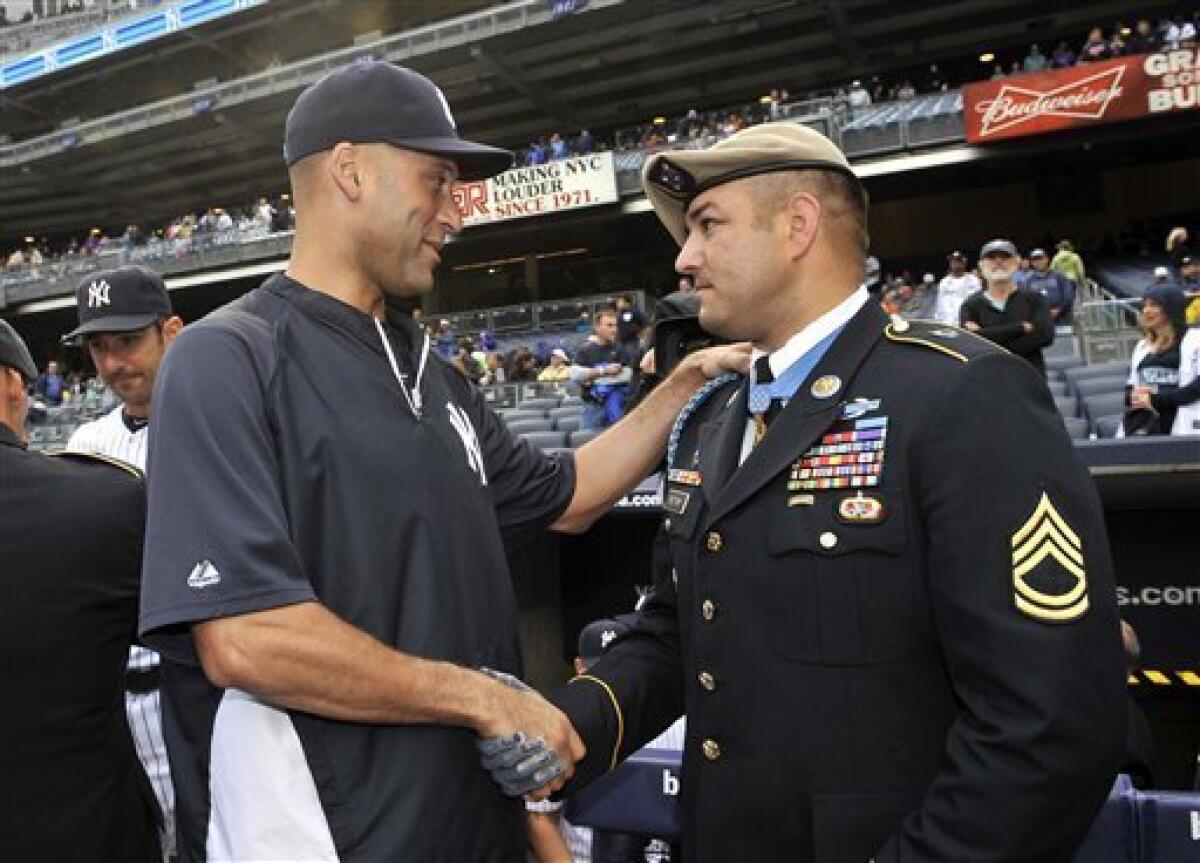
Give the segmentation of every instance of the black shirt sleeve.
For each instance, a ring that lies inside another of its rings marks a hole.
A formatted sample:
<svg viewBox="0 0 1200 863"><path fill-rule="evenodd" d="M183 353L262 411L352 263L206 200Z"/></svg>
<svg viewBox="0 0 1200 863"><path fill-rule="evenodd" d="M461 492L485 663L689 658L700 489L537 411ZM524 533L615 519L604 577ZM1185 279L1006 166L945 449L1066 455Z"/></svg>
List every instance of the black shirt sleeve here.
<svg viewBox="0 0 1200 863"><path fill-rule="evenodd" d="M266 609L313 599L315 595L289 536L288 522L278 486L279 467L266 407L266 382L260 375L261 368L242 339L224 331L201 325L186 329L173 343L158 372L149 431L149 504L143 574L140 630L155 649L191 660L191 644L183 624Z"/></svg>

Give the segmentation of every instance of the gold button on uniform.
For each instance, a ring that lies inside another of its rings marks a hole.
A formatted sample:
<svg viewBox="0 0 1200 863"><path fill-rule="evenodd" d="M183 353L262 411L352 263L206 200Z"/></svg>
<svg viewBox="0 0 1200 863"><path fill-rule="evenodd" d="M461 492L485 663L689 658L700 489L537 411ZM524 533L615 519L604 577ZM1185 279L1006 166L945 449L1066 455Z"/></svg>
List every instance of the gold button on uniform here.
<svg viewBox="0 0 1200 863"><path fill-rule="evenodd" d="M705 599L701 604L701 612L702 616L705 621L711 621L714 619L716 611L716 605L711 599Z"/></svg>
<svg viewBox="0 0 1200 863"><path fill-rule="evenodd" d="M710 673L706 671L699 672L698 679L700 684L705 690L710 692L714 690L716 686L716 682L714 676Z"/></svg>
<svg viewBox="0 0 1200 863"><path fill-rule="evenodd" d="M702 750L706 759L710 761L717 761L721 756L721 747L715 740L707 739L702 742Z"/></svg>
<svg viewBox="0 0 1200 863"><path fill-rule="evenodd" d="M826 531L819 536L819 543L821 547L828 550L834 548L838 543L838 538L835 533Z"/></svg>
<svg viewBox="0 0 1200 863"><path fill-rule="evenodd" d="M723 546L723 539L720 533L711 530L706 536L706 547L709 552L715 553L720 551Z"/></svg>

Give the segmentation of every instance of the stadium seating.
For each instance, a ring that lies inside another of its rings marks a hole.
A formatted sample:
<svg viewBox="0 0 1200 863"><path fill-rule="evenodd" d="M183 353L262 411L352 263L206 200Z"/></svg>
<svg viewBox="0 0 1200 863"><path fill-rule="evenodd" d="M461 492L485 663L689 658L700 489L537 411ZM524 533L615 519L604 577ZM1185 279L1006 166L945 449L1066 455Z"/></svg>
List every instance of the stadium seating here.
<svg viewBox="0 0 1200 863"><path fill-rule="evenodd" d="M1121 375L1086 378L1075 381L1075 394L1081 398L1102 393L1123 393L1127 382L1128 374Z"/></svg>
<svg viewBox="0 0 1200 863"><path fill-rule="evenodd" d="M554 419L554 430L570 433L578 431L580 426L580 415L577 413L575 414L560 416Z"/></svg>
<svg viewBox="0 0 1200 863"><path fill-rule="evenodd" d="M566 448L568 440L567 434L563 432L546 430L548 431L529 431L521 432L520 436L536 448L543 450Z"/></svg>
<svg viewBox="0 0 1200 863"><path fill-rule="evenodd" d="M537 432L546 432L554 430L554 421L548 418L520 418L518 419L510 419L506 421L509 430L514 434L521 434Z"/></svg>
<svg viewBox="0 0 1200 863"><path fill-rule="evenodd" d="M546 419L546 413L544 409L531 409L523 407L518 407L501 412L501 416L508 422L519 420Z"/></svg>
<svg viewBox="0 0 1200 863"><path fill-rule="evenodd" d="M1093 422L1094 428L1098 437L1103 438L1114 438L1123 418L1123 414L1114 414L1097 417Z"/></svg>
<svg viewBox="0 0 1200 863"><path fill-rule="evenodd" d="M1123 375L1128 376L1130 368L1129 360L1114 360L1090 365L1081 365L1065 369L1063 373L1066 379L1071 382L1076 382L1082 380Z"/></svg>
<svg viewBox="0 0 1200 863"><path fill-rule="evenodd" d="M547 415L552 418L557 418L563 416L574 416L579 414L582 410L582 402L579 403L555 407L549 409Z"/></svg>
<svg viewBox="0 0 1200 863"><path fill-rule="evenodd" d="M1047 379L1047 386L1053 396L1063 396L1068 395L1068 389L1066 381L1059 379Z"/></svg>
<svg viewBox="0 0 1200 863"><path fill-rule="evenodd" d="M1145 863L1168 863L1172 861L1193 861L1200 855L1200 799L1194 794L1155 792L1136 794L1134 800L1138 833L1138 858Z"/></svg>
<svg viewBox="0 0 1200 863"><path fill-rule="evenodd" d="M1076 356L1051 356L1045 358L1045 364L1049 375L1054 376L1059 375L1067 370L1084 366L1084 361L1082 357Z"/></svg>
<svg viewBox="0 0 1200 863"><path fill-rule="evenodd" d="M1084 414L1094 423L1101 417L1105 417L1123 414L1126 407L1124 392L1113 393L1109 392L1084 397L1082 401Z"/></svg>
<svg viewBox="0 0 1200 863"><path fill-rule="evenodd" d="M1063 420L1069 436L1074 440L1085 439L1088 437L1089 426L1086 418L1073 416L1064 416Z"/></svg>
<svg viewBox="0 0 1200 863"><path fill-rule="evenodd" d="M570 433L569 439L571 448L578 448L590 441L600 434L601 430L590 429L588 430L581 430Z"/></svg>
<svg viewBox="0 0 1200 863"><path fill-rule="evenodd" d="M1077 415L1078 406L1076 396L1055 396L1054 401L1059 412L1064 417L1073 417Z"/></svg>
<svg viewBox="0 0 1200 863"><path fill-rule="evenodd" d="M522 409L538 409L549 410L559 407L559 399L555 398L533 398L524 400L520 404Z"/></svg>

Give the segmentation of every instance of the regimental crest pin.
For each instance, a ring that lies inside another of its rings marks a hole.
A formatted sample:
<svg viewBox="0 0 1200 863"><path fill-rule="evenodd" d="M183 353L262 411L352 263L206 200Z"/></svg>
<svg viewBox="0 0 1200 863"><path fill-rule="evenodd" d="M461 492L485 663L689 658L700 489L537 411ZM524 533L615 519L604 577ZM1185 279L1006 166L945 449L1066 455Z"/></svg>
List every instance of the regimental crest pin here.
<svg viewBox="0 0 1200 863"><path fill-rule="evenodd" d="M1054 623L1067 623L1079 619L1089 608L1088 588L1082 543L1079 537L1057 510L1044 491L1033 513L1011 537L1012 573L1015 606L1019 612L1039 621Z"/></svg>
<svg viewBox="0 0 1200 863"><path fill-rule="evenodd" d="M838 503L837 516L838 520L844 523L864 525L877 524L883 521L886 516L886 510L883 503L878 497L866 496L860 491L857 495L845 497Z"/></svg>
<svg viewBox="0 0 1200 863"><path fill-rule="evenodd" d="M824 399L830 398L837 393L841 389L842 383L841 379L835 375L825 375L815 380L811 387L811 393L815 398Z"/></svg>

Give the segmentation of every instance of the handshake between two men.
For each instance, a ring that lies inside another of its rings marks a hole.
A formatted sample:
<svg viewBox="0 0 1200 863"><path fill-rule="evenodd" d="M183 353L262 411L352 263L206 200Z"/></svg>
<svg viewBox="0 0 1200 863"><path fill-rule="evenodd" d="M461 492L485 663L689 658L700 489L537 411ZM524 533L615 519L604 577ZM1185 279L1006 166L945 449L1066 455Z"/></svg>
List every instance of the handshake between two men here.
<svg viewBox="0 0 1200 863"><path fill-rule="evenodd" d="M483 730L477 744L483 766L490 774L506 796L542 799L562 788L573 774L575 765L585 755L585 747L569 721L559 710L513 675L482 667L480 671L513 690L498 723L516 726L516 730L506 731L489 736L488 730Z"/></svg>

